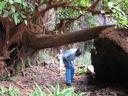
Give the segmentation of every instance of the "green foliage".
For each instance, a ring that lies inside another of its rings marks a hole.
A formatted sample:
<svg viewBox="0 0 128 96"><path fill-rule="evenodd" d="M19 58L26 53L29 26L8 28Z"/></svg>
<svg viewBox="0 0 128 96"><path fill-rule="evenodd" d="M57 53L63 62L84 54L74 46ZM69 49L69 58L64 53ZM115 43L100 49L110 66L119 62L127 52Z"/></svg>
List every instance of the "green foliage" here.
<svg viewBox="0 0 128 96"><path fill-rule="evenodd" d="M70 8L59 8L57 11L57 18L61 19L68 18L76 18L80 15L80 11L74 10Z"/></svg>
<svg viewBox="0 0 128 96"><path fill-rule="evenodd" d="M6 3L4 2L0 2L0 11L2 11L5 7Z"/></svg>
<svg viewBox="0 0 128 96"><path fill-rule="evenodd" d="M1 86L0 89L0 95L2 95L8 90L6 88Z"/></svg>
<svg viewBox="0 0 128 96"><path fill-rule="evenodd" d="M9 81L10 79L10 77L6 74L0 79L2 80Z"/></svg>
<svg viewBox="0 0 128 96"><path fill-rule="evenodd" d="M0 95L4 96L8 95L6 96L19 96L20 94L20 93L19 89L15 88L10 85L9 88L6 88L1 86L0 89Z"/></svg>
<svg viewBox="0 0 128 96"><path fill-rule="evenodd" d="M83 10L83 9L79 11L69 7L65 7L67 8L60 8L57 10L57 14L58 18L62 19L63 18L76 18L81 14L85 13L85 11L86 9ZM72 1L72 6L78 7L82 7L82 6L86 8L86 7L90 6L91 2L90 4L90 0L78 0L80 1L76 0L69 0ZM62 0L65 1L70 1L68 0Z"/></svg>
<svg viewBox="0 0 128 96"><path fill-rule="evenodd" d="M97 25L97 21L95 20L96 18L90 14L86 14L86 18L85 21L89 28L94 27Z"/></svg>
<svg viewBox="0 0 128 96"><path fill-rule="evenodd" d="M86 70L85 69L84 65L83 67L78 67L78 69L76 73L76 75L84 75Z"/></svg>
<svg viewBox="0 0 128 96"><path fill-rule="evenodd" d="M26 23L28 15L31 15L32 14L34 9L34 5L28 3L24 0L2 0L0 3L0 15L4 17L10 17L8 16L12 17L16 25L17 24L21 22L25 22L23 23L27 24L27 21Z"/></svg>
<svg viewBox="0 0 128 96"><path fill-rule="evenodd" d="M36 87L35 91L30 94L29 96L45 96L45 93L43 93L41 87L40 89L39 85L36 84L38 83L35 83Z"/></svg>
<svg viewBox="0 0 128 96"><path fill-rule="evenodd" d="M62 88L61 89L59 84L57 84L54 88L54 86L47 84L47 87L49 88L44 88L50 91L48 92L47 92L43 90L42 89L36 82L35 85L36 89L31 93L25 93L29 95L26 96L85 96L85 93L80 92L82 93L77 93L75 92L73 87ZM15 88L10 85L9 88L5 88L7 87L0 86L0 96L21 96L21 93L18 88Z"/></svg>
<svg viewBox="0 0 128 96"><path fill-rule="evenodd" d="M68 88L61 90L60 91L60 87L61 86L57 85L55 91L54 90L53 96L73 96L78 95L73 91L75 90L71 87L72 88Z"/></svg>
<svg viewBox="0 0 128 96"><path fill-rule="evenodd" d="M11 96L19 96L20 92L18 89L14 88L10 85L9 89L8 90L8 95Z"/></svg>
<svg viewBox="0 0 128 96"><path fill-rule="evenodd" d="M110 10L113 12L107 16L111 17L109 18L113 18L116 19L117 23L118 26L123 27L128 27L128 12L127 14L128 10L127 7L128 9L128 1L126 0L125 1L117 2L112 1L108 2L107 2L105 6Z"/></svg>
<svg viewBox="0 0 128 96"><path fill-rule="evenodd" d="M39 51L38 56L38 61L42 61L47 60L50 58L50 53L47 51Z"/></svg>
<svg viewBox="0 0 128 96"><path fill-rule="evenodd" d="M29 3L25 1L27 0L1 0L0 3L0 15L3 17L12 17L15 23L17 24L21 22L25 22L23 23L27 24L28 17L31 17L36 10L35 9L35 4ZM71 5L69 6L74 6L74 7L70 7L58 8L57 11L57 17L58 19L71 18L76 18L80 16L82 14L86 15L88 12L87 13L87 9L91 4L91 0L58 0L55 2L61 2L59 3L66 2L71 2ZM104 0L104 10L112 10L113 13L109 15L111 17L116 19L118 23L118 25L124 26L128 27L128 15L127 17L128 11L128 0ZM90 26L94 26L93 23L94 20L90 16L85 20L88 22L93 22L91 23L92 25ZM47 4L48 2L48 0L41 0L41 4ZM75 7L79 7L82 10L75 10Z"/></svg>
<svg viewBox="0 0 128 96"><path fill-rule="evenodd" d="M81 0L77 1L79 0L74 0L74 1L73 5L78 6L89 7L91 5L91 1L89 0Z"/></svg>
<svg viewBox="0 0 128 96"><path fill-rule="evenodd" d="M48 85L50 88L47 89L50 91L49 93L45 92L44 93L40 87L38 87L40 86L35 83L36 84L36 88L34 92L33 92L28 96L85 96L85 93L75 93L74 88L73 87L61 89L58 83L56 86L57 87L51 86L53 85ZM53 90L50 90L51 89Z"/></svg>

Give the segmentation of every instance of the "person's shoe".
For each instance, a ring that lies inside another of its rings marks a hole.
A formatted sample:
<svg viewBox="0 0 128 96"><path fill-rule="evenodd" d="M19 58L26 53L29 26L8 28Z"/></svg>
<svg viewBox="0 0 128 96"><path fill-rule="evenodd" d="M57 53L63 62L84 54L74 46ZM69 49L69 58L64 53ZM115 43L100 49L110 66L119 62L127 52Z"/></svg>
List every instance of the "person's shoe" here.
<svg viewBox="0 0 128 96"><path fill-rule="evenodd" d="M71 83L66 83L67 86L71 86Z"/></svg>

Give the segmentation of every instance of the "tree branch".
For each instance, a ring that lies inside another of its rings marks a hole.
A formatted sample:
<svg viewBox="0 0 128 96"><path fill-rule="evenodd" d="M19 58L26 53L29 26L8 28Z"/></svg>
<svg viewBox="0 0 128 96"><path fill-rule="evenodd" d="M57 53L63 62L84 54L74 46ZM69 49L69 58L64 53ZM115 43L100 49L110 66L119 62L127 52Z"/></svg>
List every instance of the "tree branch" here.
<svg viewBox="0 0 128 96"><path fill-rule="evenodd" d="M98 4L101 0L98 0L92 4L89 8L90 9L95 9Z"/></svg>
<svg viewBox="0 0 128 96"><path fill-rule="evenodd" d="M44 13L48 10L52 8L64 7L69 6L70 3L64 2L65 3L60 3L49 5L48 4L47 8L41 11L36 12L30 19L31 19L42 14L43 13Z"/></svg>

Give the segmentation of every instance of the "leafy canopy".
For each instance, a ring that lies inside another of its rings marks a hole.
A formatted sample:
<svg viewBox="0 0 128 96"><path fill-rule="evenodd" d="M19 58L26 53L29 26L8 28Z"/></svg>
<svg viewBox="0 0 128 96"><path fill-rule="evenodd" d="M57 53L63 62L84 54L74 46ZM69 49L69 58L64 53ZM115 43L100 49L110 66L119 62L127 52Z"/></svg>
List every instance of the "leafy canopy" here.
<svg viewBox="0 0 128 96"><path fill-rule="evenodd" d="M17 24L21 22L24 22L26 24L30 17L31 17L36 13L37 9L36 7L41 6L39 5L44 4L48 5L49 1L49 0L41 0L41 2L39 2L39 4L29 2L25 2L28 0L0 0L0 16L3 17L9 17L13 18L13 19L16 25ZM61 6L62 7L57 8L57 14L58 18L62 19L63 18L76 18L82 14L85 15L89 12L88 11L87 9L92 5L92 0L51 0L53 2L50 4L56 4L65 2L69 3L69 6L65 7ZM104 14L108 16L116 19L119 25L128 27L128 0L103 0L103 2L101 6L105 6L103 8L104 11L111 10L112 13L110 14ZM34 1L36 0L31 0Z"/></svg>

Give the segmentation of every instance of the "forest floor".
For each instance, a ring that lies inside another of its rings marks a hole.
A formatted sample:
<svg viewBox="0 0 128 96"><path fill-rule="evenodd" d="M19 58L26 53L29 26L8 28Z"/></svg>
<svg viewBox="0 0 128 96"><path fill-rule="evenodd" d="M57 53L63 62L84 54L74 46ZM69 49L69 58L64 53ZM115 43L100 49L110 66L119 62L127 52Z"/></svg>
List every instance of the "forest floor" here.
<svg viewBox="0 0 128 96"><path fill-rule="evenodd" d="M44 87L44 91L49 91L48 87L47 89L48 84L53 85L61 84L59 85L62 87L69 87L65 85L65 72L64 70L60 72L56 72L47 68L40 66L33 66L24 70L24 75L18 75L10 78L10 80L6 81L8 80L1 81L0 86L3 86L8 88L10 85L16 88L20 89L21 93L22 93L21 96L28 96L27 93L32 93L35 88L35 81L40 87L41 85L43 89ZM128 90L125 88L117 86L113 86L109 85L109 86L105 84L97 82L97 81L89 76L85 75L86 74L80 75L75 74L74 81L73 85L72 85L75 89L76 92L85 92L86 94L86 96L128 96Z"/></svg>

